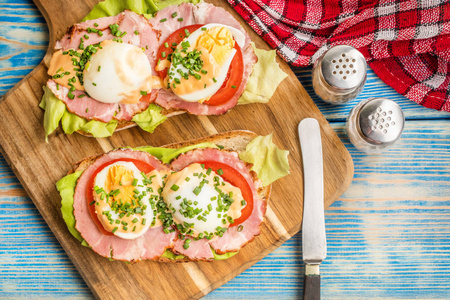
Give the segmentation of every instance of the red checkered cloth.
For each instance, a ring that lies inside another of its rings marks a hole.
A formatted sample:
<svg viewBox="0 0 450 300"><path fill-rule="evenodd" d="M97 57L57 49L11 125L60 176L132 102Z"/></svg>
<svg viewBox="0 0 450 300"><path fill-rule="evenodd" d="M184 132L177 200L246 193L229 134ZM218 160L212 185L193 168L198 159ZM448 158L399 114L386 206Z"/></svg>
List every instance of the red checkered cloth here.
<svg viewBox="0 0 450 300"><path fill-rule="evenodd" d="M361 51L376 74L385 82L406 97L426 107L450 112L450 0L408 0L402 1L384 0L286 0L227 0L252 28L268 42L271 47L276 48L282 58L295 66L306 66L314 63L316 59L332 46L343 44L351 45Z"/></svg>

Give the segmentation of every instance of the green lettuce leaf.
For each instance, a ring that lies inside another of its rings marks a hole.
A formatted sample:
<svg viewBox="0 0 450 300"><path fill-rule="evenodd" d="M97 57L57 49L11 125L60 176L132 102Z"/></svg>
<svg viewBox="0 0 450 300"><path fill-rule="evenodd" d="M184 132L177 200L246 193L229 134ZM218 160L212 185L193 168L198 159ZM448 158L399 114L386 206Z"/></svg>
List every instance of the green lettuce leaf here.
<svg viewBox="0 0 450 300"><path fill-rule="evenodd" d="M75 187L78 179L82 174L83 172L79 171L66 176L59 180L56 184L57 189L60 194L62 199L61 204L62 204L61 209L62 215L65 222L66 223L70 233L81 242L85 241L84 240L81 235L75 227L75 218L73 213L74 207L73 209Z"/></svg>
<svg viewBox="0 0 450 300"><path fill-rule="evenodd" d="M146 110L140 113L135 115L132 120L134 122L142 129L146 131L151 133L155 130L157 126L164 122L167 118L166 116L160 113L162 109L163 108L159 106L152 103Z"/></svg>
<svg viewBox="0 0 450 300"><path fill-rule="evenodd" d="M92 134L94 137L98 138L111 136L114 132L118 124L118 120L112 120L108 123L94 120L87 120L68 111L65 104L53 94L47 86L43 86L44 94L40 103L39 106L45 110L44 117L44 128L46 136L46 141L48 141L48 136L58 127L59 121L61 123L63 131L67 134L71 134L76 131L80 130L84 132ZM142 129L149 132L153 132L156 127L163 122L164 122L167 117L159 112L163 109L157 105L151 104L147 109L140 113L135 115L132 120L136 122Z"/></svg>
<svg viewBox="0 0 450 300"><path fill-rule="evenodd" d="M159 147L146 146L134 148L136 150L144 151L160 159L163 163L167 164L181 154L194 149L201 148L219 148L215 144L208 142L198 144L189 146L181 148L174 148L174 149Z"/></svg>
<svg viewBox="0 0 450 300"><path fill-rule="evenodd" d="M223 254L217 254L214 249L212 249L213 255L215 260L224 260L232 257L238 253L239 252L231 252ZM182 259L186 257L183 255L177 255L170 250L168 248L163 254L162 256L172 260Z"/></svg>
<svg viewBox="0 0 450 300"><path fill-rule="evenodd" d="M182 259L186 257L183 255L177 255L170 250L168 249L166 249L164 253L163 252L162 256L172 260Z"/></svg>
<svg viewBox="0 0 450 300"><path fill-rule="evenodd" d="M83 20L84 21L95 19L103 17L112 16L116 15L127 9L139 14L143 14L147 18L152 18L154 13L168 6L180 4L184 2L188 2L196 4L202 1L198 0L137 0L106 0L96 5L91 11Z"/></svg>
<svg viewBox="0 0 450 300"><path fill-rule="evenodd" d="M268 51L256 48L252 41L252 45L258 58L258 62L254 65L253 70L246 87L243 93L239 99L237 104L262 103L267 103L273 95L278 86L288 75L281 70L276 60L276 51L272 50Z"/></svg>
<svg viewBox="0 0 450 300"><path fill-rule="evenodd" d="M55 97L48 87L44 85L43 90L45 91L39 106L45 110L44 117L45 142L48 142L48 136L58 127L60 119L62 118L66 111L66 105L62 101Z"/></svg>
<svg viewBox="0 0 450 300"><path fill-rule="evenodd" d="M118 122L116 120L106 123L94 120L89 121L69 112L66 107L63 101L62 101L55 96L47 86L43 86L44 94L39 106L45 110L44 117L44 128L46 135L46 141L48 141L48 136L57 128L60 121L64 132L70 134L78 130L80 130L91 134L95 137L104 137L111 136L117 126Z"/></svg>
<svg viewBox="0 0 450 300"><path fill-rule="evenodd" d="M257 173L259 179L261 179L264 186L267 186L276 180L289 174L289 168L288 157L289 151L279 149L272 141L272 134L265 136L258 136L246 146L246 150L240 153L239 154L239 158L246 162L253 164L251 169Z"/></svg>
<svg viewBox="0 0 450 300"><path fill-rule="evenodd" d="M223 254L217 254L213 248L212 250L214 257L215 260L224 260L228 259L232 257L238 253L238 251L236 252L230 252Z"/></svg>

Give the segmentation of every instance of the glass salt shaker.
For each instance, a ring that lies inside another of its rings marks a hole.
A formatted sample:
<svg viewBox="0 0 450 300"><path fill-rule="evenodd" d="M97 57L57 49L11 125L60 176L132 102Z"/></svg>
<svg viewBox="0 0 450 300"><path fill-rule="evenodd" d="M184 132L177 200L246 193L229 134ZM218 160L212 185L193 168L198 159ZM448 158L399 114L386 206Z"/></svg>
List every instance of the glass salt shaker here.
<svg viewBox="0 0 450 300"><path fill-rule="evenodd" d="M382 150L391 146L399 139L403 131L405 121L403 112L399 105L387 98L369 98L356 105L350 112L347 122L347 132L351 143L358 149L368 154L373 154L380 153Z"/></svg>
<svg viewBox="0 0 450 300"><path fill-rule="evenodd" d="M339 45L331 48L320 57L315 63L312 72L313 87L316 94L324 101L331 104L342 104L356 98L363 89L367 76L367 65L364 56L356 49L350 46L344 45Z"/></svg>

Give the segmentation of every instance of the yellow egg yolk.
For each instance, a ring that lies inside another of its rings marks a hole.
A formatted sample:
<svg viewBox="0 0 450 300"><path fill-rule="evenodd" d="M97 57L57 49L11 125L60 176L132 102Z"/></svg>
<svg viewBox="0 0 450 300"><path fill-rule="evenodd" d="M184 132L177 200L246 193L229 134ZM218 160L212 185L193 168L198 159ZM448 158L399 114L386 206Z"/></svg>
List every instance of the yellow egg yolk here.
<svg viewBox="0 0 450 300"><path fill-rule="evenodd" d="M200 35L196 42L193 46L195 48L202 48L208 51L208 52L214 59L216 63L220 66L222 66L230 54L231 49L233 49L235 45L235 42L232 35L230 30L225 27L221 27L217 26L206 30L202 35Z"/></svg>
<svg viewBox="0 0 450 300"><path fill-rule="evenodd" d="M105 187L107 192L115 190L121 191L113 197L115 201L132 203L134 193L133 192L136 187L132 185L134 179L133 172L121 165L115 165L110 168L106 178Z"/></svg>

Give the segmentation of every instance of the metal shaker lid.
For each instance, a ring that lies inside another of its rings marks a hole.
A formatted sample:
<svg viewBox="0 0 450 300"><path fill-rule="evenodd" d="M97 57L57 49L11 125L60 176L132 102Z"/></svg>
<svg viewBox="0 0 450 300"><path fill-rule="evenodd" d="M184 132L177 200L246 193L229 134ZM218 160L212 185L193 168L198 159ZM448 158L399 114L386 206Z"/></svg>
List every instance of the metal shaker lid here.
<svg viewBox="0 0 450 300"><path fill-rule="evenodd" d="M339 45L333 47L326 52L322 58L321 69L324 80L331 86L340 89L352 89L361 85L365 79L367 70L367 67L365 59L361 53L353 47L345 45Z"/></svg>
<svg viewBox="0 0 450 300"><path fill-rule="evenodd" d="M362 134L362 137L368 142L374 144L389 144L393 143L400 138L403 130L405 121L403 112L399 105L387 98L373 98L360 108L358 119L359 123L359 128Z"/></svg>

